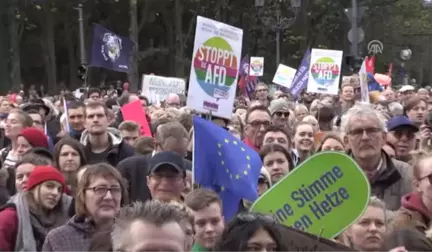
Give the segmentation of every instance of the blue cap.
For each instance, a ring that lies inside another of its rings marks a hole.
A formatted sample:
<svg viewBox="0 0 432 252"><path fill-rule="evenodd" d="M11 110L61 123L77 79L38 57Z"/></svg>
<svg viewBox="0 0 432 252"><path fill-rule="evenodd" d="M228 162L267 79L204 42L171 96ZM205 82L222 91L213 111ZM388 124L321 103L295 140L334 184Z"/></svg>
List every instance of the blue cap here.
<svg viewBox="0 0 432 252"><path fill-rule="evenodd" d="M387 123L387 130L389 131L393 131L398 128L402 127L406 127L412 129L413 132L417 132L419 130L418 128L408 117L404 116L393 116Z"/></svg>
<svg viewBox="0 0 432 252"><path fill-rule="evenodd" d="M173 168L178 172L184 174L186 174L186 170L184 158L180 155L174 152L164 151L165 152L160 152L155 154L150 160L149 163L149 174L150 174L154 173L157 169L164 165L169 166Z"/></svg>

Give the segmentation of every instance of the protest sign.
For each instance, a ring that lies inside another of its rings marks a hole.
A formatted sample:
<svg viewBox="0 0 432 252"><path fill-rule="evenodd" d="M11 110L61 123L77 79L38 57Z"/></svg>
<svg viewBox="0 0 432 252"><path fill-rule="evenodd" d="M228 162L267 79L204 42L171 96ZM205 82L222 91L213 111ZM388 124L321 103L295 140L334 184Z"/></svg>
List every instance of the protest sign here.
<svg viewBox="0 0 432 252"><path fill-rule="evenodd" d="M360 83L361 93L361 101L364 102L368 103L370 102L369 97L368 83L367 78L368 80L367 73L366 65L366 61L367 60L363 61L361 68L359 72Z"/></svg>
<svg viewBox="0 0 432 252"><path fill-rule="evenodd" d="M366 176L353 159L344 153L336 152L321 152L308 159L283 179L273 186L256 201L251 208L251 211L266 214L272 214L277 221L287 226L306 232L326 238L333 238L358 219L366 209L370 195L370 186Z"/></svg>
<svg viewBox="0 0 432 252"><path fill-rule="evenodd" d="M341 71L343 52L335 50L312 49L311 54L311 58L309 72L309 77L307 87L307 92L316 93L321 93L326 94L337 95L339 90L339 82Z"/></svg>
<svg viewBox="0 0 432 252"><path fill-rule="evenodd" d="M250 65L249 75L252 76L263 76L264 72L264 57L251 57L249 67Z"/></svg>
<svg viewBox="0 0 432 252"><path fill-rule="evenodd" d="M243 34L243 30L229 25L199 16L198 15L197 21L194 46L190 76L189 81L189 87L187 101L187 107L201 113L210 113L215 116L231 119L233 106L237 87L237 79L239 71Z"/></svg>
<svg viewBox="0 0 432 252"><path fill-rule="evenodd" d="M339 243L319 236L320 235L315 235L308 233L300 231L300 230L285 226L281 226L281 233L284 238L284 243L288 251L356 251L355 249L345 246Z"/></svg>
<svg viewBox="0 0 432 252"><path fill-rule="evenodd" d="M308 48L303 56L303 58L299 67L292 81L291 87L290 90L291 95L297 100L299 99L300 95L301 92L306 88L308 81L309 75L308 71L309 71L311 56L311 50Z"/></svg>
<svg viewBox="0 0 432 252"><path fill-rule="evenodd" d="M146 96L152 104L156 104L161 102L165 100L170 93L178 94L182 94L185 92L186 84L184 79L178 78L157 76L155 75L143 75L142 82L141 94Z"/></svg>
<svg viewBox="0 0 432 252"><path fill-rule="evenodd" d="M273 79L273 83L289 88L291 87L293 79L297 71L296 69L292 68L282 64L279 64L278 68L275 75Z"/></svg>
<svg viewBox="0 0 432 252"><path fill-rule="evenodd" d="M141 135L144 136L152 136L150 128L144 111L140 100L139 100L132 102L125 105L121 107L121 111L123 118L124 121L133 121L139 124L141 128Z"/></svg>

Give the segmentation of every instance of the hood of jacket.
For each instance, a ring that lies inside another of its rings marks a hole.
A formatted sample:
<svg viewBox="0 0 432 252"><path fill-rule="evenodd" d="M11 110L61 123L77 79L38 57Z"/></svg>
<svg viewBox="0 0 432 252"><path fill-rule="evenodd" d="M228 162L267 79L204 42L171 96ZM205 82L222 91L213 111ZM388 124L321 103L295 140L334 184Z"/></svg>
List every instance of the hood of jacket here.
<svg viewBox="0 0 432 252"><path fill-rule="evenodd" d="M425 217L426 217L431 220L431 215L426 208L421 199L421 196L419 192L414 192L409 194L402 197L401 201L401 205L406 209L418 212Z"/></svg>
<svg viewBox="0 0 432 252"><path fill-rule="evenodd" d="M110 140L111 141L113 146L119 145L122 141L123 139L119 130L114 128L108 127L107 130ZM80 141L81 145L82 143L85 147L88 143L89 139L89 134L87 130L84 130L81 135Z"/></svg>
<svg viewBox="0 0 432 252"><path fill-rule="evenodd" d="M74 215L66 224L74 228L79 233L83 234L87 237L91 237L95 232L93 221L88 218L87 218L83 216Z"/></svg>

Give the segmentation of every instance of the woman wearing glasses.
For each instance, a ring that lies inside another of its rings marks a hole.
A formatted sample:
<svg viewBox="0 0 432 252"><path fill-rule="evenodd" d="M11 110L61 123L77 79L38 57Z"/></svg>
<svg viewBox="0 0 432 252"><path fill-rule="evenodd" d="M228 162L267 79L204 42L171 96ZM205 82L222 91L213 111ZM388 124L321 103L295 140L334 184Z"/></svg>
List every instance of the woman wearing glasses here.
<svg viewBox="0 0 432 252"><path fill-rule="evenodd" d="M415 191L402 197L401 202L401 207L396 214L392 225L395 230L402 227L414 227L424 233L430 226L432 214L432 153L424 154L426 153L419 153L415 159L413 167L414 180L413 178Z"/></svg>
<svg viewBox="0 0 432 252"><path fill-rule="evenodd" d="M245 212L239 214L229 223L216 247L215 251L289 251L282 241L281 229L271 216L254 213Z"/></svg>
<svg viewBox="0 0 432 252"><path fill-rule="evenodd" d="M127 204L127 194L126 185L120 173L113 167L105 163L99 163L87 167L78 183L76 199L75 200L76 215L71 218L68 223L58 228L53 230L47 235L43 247L43 251L89 251L91 237L98 231L111 229L114 219L118 213L122 204Z"/></svg>

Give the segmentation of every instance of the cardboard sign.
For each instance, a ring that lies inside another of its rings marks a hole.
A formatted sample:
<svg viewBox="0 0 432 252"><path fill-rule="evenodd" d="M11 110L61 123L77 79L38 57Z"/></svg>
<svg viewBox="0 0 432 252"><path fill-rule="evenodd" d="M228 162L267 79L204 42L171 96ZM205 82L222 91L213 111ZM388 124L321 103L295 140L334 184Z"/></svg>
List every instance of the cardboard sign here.
<svg viewBox="0 0 432 252"><path fill-rule="evenodd" d="M304 232L298 230L290 227L281 226L281 231L287 251L356 251L356 250L345 246L339 243L317 236Z"/></svg>
<svg viewBox="0 0 432 252"><path fill-rule="evenodd" d="M273 83L289 88L291 88L292 82L297 70L288 66L281 64L279 64L277 71L273 79Z"/></svg>
<svg viewBox="0 0 432 252"><path fill-rule="evenodd" d="M125 121L133 121L137 123L141 126L141 135L144 136L148 136L152 137L151 131L147 120L146 115L142 107L141 101L139 100L138 100L131 103L129 103L121 107L122 116Z"/></svg>
<svg viewBox="0 0 432 252"><path fill-rule="evenodd" d="M251 57L249 67L250 67L249 71L249 75L252 76L263 76L264 72L264 57Z"/></svg>
<svg viewBox="0 0 432 252"><path fill-rule="evenodd" d="M142 82L142 88L141 94L146 96L152 104L157 104L165 100L169 94L173 93L174 94L182 94L185 92L186 84L184 79L178 78L157 76L153 74L149 75L143 75Z"/></svg>
<svg viewBox="0 0 432 252"><path fill-rule="evenodd" d="M366 176L353 159L344 153L336 152L320 152L304 162L292 172L272 187L253 204L250 211L266 214L272 214L277 221L287 226L325 238L332 238L336 236L353 223L362 215L366 208L370 197L370 186Z"/></svg>
<svg viewBox="0 0 432 252"><path fill-rule="evenodd" d="M197 21L189 82L187 102L187 107L192 110L202 113L210 113L214 116L231 119L233 106L236 94L237 80L240 68L241 55L243 39L243 30L229 25L206 18L198 16Z"/></svg>
<svg viewBox="0 0 432 252"><path fill-rule="evenodd" d="M342 61L343 55L343 51L332 50L316 49L312 49L311 54L308 83L307 88L307 92L314 93L320 93L333 95L337 95L339 91L339 81L341 73Z"/></svg>

